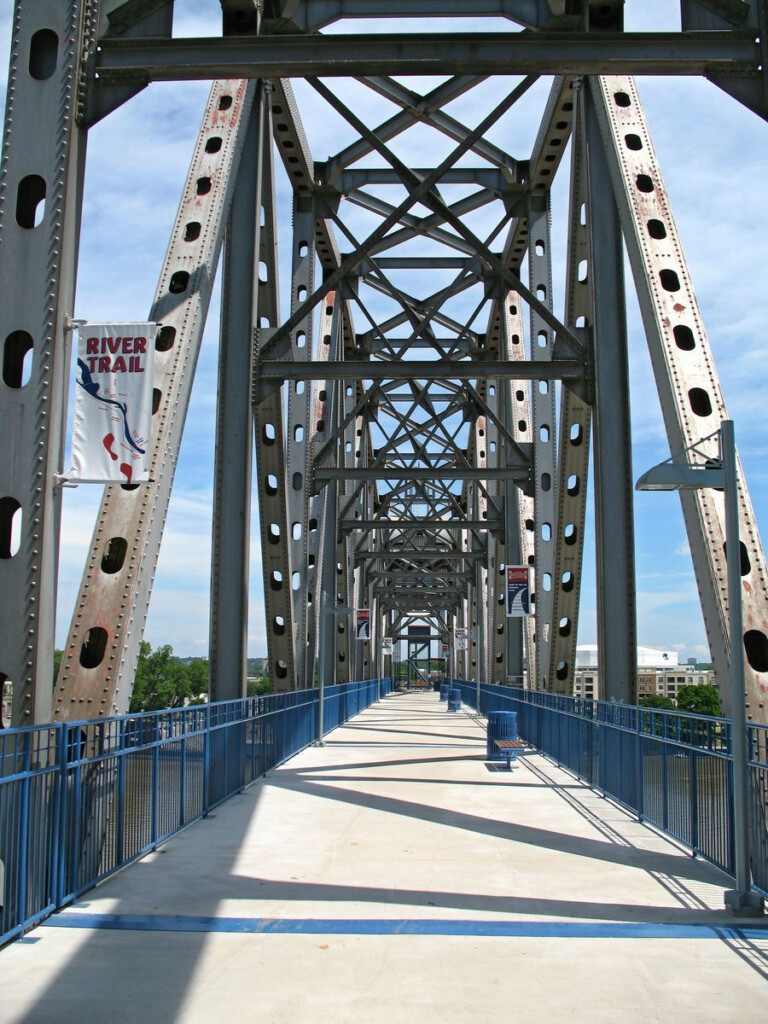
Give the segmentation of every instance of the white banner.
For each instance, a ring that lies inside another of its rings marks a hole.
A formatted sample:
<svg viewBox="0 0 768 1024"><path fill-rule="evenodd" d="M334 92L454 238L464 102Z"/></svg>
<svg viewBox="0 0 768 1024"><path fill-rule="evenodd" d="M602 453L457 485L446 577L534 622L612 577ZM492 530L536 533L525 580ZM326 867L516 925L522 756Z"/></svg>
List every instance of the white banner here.
<svg viewBox="0 0 768 1024"><path fill-rule="evenodd" d="M528 566L506 566L507 592L507 617L524 617L531 614L530 601L530 575Z"/></svg>
<svg viewBox="0 0 768 1024"><path fill-rule="evenodd" d="M468 650L468 632L466 627L454 627L454 646L456 651L464 651Z"/></svg>
<svg viewBox="0 0 768 1024"><path fill-rule="evenodd" d="M382 654L385 656L392 656L394 652L394 641L392 637L384 636L382 639Z"/></svg>
<svg viewBox="0 0 768 1024"><path fill-rule="evenodd" d="M88 324L79 328L76 387L76 398L69 479L73 482L118 482L125 485L149 480L151 424L153 395L153 355L157 325L146 323L124 324Z"/></svg>

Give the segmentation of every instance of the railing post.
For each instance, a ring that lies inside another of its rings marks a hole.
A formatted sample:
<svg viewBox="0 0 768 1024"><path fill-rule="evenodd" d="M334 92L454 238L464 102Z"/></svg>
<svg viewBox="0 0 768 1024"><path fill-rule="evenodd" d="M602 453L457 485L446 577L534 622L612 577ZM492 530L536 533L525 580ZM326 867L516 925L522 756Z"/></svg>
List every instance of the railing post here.
<svg viewBox="0 0 768 1024"><path fill-rule="evenodd" d="M187 726L187 715L182 711L179 718L182 723L182 730L180 756L180 782L179 805L179 827L184 825L186 818L185 810L186 802L186 766ZM189 718L193 719L194 713Z"/></svg>
<svg viewBox="0 0 768 1024"><path fill-rule="evenodd" d="M643 732L644 712L638 708L636 718L636 733L637 765L636 769L637 789L637 806L638 820L642 822L644 814L644 768L643 745Z"/></svg>
<svg viewBox="0 0 768 1024"><path fill-rule="evenodd" d="M54 900L57 910L63 906L64 890L64 868L66 860L67 845L66 841L67 821L67 789L66 724L60 723L55 726L57 738L56 745L58 770L57 774L58 786L55 825L55 842L52 856L53 862L52 868L54 873Z"/></svg>
<svg viewBox="0 0 768 1024"><path fill-rule="evenodd" d="M605 796L605 790L604 779L605 775L603 759L604 759L604 746L602 738L603 727L599 719L596 722L597 764L597 787Z"/></svg>
<svg viewBox="0 0 768 1024"><path fill-rule="evenodd" d="M116 852L116 864L122 863L124 856L124 828L125 806L125 719L119 721L118 779L117 794Z"/></svg>
<svg viewBox="0 0 768 1024"><path fill-rule="evenodd" d="M690 801L691 823L691 835L692 855L695 856L699 848L698 823L697 772L698 750L694 747L691 751Z"/></svg>
<svg viewBox="0 0 768 1024"><path fill-rule="evenodd" d="M153 756L152 759L152 788L151 821L152 826L151 839L153 846L157 843L158 829L158 798L159 776L159 714L155 712L154 723Z"/></svg>
<svg viewBox="0 0 768 1024"><path fill-rule="evenodd" d="M210 767L211 745L211 704L205 704L204 709L203 763L203 817L207 817L210 809Z"/></svg>
<svg viewBox="0 0 768 1024"><path fill-rule="evenodd" d="M267 760L266 756L267 742L267 718L262 718L260 722L260 729L259 727L261 750L261 776L266 775L267 769Z"/></svg>
<svg viewBox="0 0 768 1024"><path fill-rule="evenodd" d="M21 782L21 803L18 833L18 910L21 923L26 921L29 839L29 796L30 776L32 731L23 734L24 739L23 748L23 778Z"/></svg>
<svg viewBox="0 0 768 1024"><path fill-rule="evenodd" d="M77 736L76 762L74 770L74 790L75 798L71 825L72 845L72 855L71 860L73 876L69 879L73 884L71 889L76 890L78 886L79 867L82 853L81 811L82 805L82 767L81 763L82 747L82 735L79 725L73 730L68 729L68 739L73 735ZM67 750L71 750L71 744L67 742Z"/></svg>

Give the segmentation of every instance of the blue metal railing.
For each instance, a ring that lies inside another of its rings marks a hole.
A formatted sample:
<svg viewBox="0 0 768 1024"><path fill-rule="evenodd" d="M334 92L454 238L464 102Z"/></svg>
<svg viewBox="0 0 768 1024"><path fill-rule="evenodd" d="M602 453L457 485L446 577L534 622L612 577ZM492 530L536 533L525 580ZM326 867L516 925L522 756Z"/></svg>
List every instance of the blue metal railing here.
<svg viewBox="0 0 768 1024"><path fill-rule="evenodd" d="M484 684L480 686L480 713L504 710L516 711L519 735L533 746L636 813L638 817L652 823L728 873L734 874L731 729L730 720ZM768 896L768 726L749 726L748 731L751 830L751 862L754 889ZM464 704L476 708L477 683L454 679Z"/></svg>
<svg viewBox="0 0 768 1024"><path fill-rule="evenodd" d="M7 942L55 910L67 904L114 871L142 855L317 739L318 690L303 691L92 721L56 724L0 731L0 944ZM363 681L325 688L325 733L338 726L391 690L391 679Z"/></svg>

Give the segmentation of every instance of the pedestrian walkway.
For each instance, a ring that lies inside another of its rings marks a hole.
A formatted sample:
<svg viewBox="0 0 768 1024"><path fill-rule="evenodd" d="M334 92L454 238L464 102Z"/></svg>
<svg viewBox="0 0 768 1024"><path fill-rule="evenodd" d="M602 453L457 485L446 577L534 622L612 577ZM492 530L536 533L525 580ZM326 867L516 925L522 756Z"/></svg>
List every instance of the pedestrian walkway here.
<svg viewBox="0 0 768 1024"><path fill-rule="evenodd" d="M683 851L536 753L524 752L515 771L485 761L484 721L465 711L449 714L435 693L393 693L330 735L324 746L306 750L141 861L119 874L0 954L0 1021L4 1024L96 1024L398 1024L475 1024L505 1021L719 1023L768 1020L768 926L759 921L736 922L722 910L726 876Z"/></svg>

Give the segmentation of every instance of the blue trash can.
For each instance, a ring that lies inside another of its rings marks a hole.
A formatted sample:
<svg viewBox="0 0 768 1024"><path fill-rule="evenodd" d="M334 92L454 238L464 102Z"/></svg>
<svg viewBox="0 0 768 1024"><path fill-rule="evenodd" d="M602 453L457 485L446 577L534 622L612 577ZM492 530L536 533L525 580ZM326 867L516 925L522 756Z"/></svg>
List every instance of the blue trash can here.
<svg viewBox="0 0 768 1024"><path fill-rule="evenodd" d="M450 689L450 684L446 682L440 686L440 701L447 701Z"/></svg>
<svg viewBox="0 0 768 1024"><path fill-rule="evenodd" d="M449 689L447 711L457 711L461 709L461 691L457 688Z"/></svg>
<svg viewBox="0 0 768 1024"><path fill-rule="evenodd" d="M518 738L517 729L517 713L508 711L489 712L487 724L487 759L504 761L507 759L507 755L494 746L494 741L498 739L514 740ZM516 757L513 752L512 759Z"/></svg>

